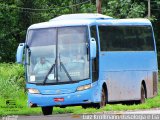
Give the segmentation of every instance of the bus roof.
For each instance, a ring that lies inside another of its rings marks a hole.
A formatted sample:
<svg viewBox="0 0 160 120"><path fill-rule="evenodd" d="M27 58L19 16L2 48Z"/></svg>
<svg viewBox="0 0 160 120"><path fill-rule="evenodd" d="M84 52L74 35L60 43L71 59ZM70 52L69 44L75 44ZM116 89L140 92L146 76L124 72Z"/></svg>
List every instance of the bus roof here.
<svg viewBox="0 0 160 120"><path fill-rule="evenodd" d="M72 26L77 26L88 25L95 22L93 21L95 20L59 20L59 21L45 22L31 25L29 28L30 29L46 28L57 27Z"/></svg>
<svg viewBox="0 0 160 120"><path fill-rule="evenodd" d="M103 15L102 14L92 13L93 14L89 13L85 13L81 14L70 14L62 15L58 17L52 19L47 22L40 23L36 24L30 26L29 29L45 28L49 27L53 27L68 26L83 25L88 25L95 22L95 20L106 19L113 19L112 17Z"/></svg>
<svg viewBox="0 0 160 120"><path fill-rule="evenodd" d="M30 26L29 29L47 28L52 27L57 27L70 26L74 26L89 25L93 24L116 25L151 25L151 22L147 19L140 18L128 19L115 19L111 17L100 14L93 13L93 14L88 13L85 13L81 14L73 14L63 15L52 19L47 22L40 23L36 24Z"/></svg>
<svg viewBox="0 0 160 120"><path fill-rule="evenodd" d="M119 19L105 20L98 20L98 23L96 24L101 24L104 25L102 24L107 25L151 25L151 23L148 19L142 18L134 18L130 19Z"/></svg>
<svg viewBox="0 0 160 120"><path fill-rule="evenodd" d="M95 19L93 20L104 19L112 19L112 17L100 14L94 13L85 13L81 14L70 14L62 15L58 17L51 19L50 21L65 20L71 20L86 19L91 19L89 20L93 19L91 20Z"/></svg>

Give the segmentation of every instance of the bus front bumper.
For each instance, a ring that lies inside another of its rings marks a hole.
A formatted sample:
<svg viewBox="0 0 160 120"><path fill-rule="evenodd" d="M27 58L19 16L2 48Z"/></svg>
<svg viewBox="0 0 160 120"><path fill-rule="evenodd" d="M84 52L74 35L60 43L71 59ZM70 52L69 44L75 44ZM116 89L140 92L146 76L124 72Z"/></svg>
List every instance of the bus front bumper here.
<svg viewBox="0 0 160 120"><path fill-rule="evenodd" d="M100 96L96 90L91 88L92 89L89 89L81 91L77 91L73 93L68 94L52 95L35 94L28 93L28 106L32 107L37 106L61 106L74 105L78 105L90 103L98 103L100 100ZM55 99L61 99L61 101L55 101Z"/></svg>

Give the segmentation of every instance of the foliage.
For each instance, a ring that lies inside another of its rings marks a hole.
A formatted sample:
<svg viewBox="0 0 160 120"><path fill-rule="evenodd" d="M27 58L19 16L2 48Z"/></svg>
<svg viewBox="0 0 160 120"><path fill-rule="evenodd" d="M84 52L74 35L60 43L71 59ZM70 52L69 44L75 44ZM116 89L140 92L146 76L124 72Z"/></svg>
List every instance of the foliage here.
<svg viewBox="0 0 160 120"><path fill-rule="evenodd" d="M91 4L85 4L80 7L81 8L80 11L82 13L96 13L96 9L95 5Z"/></svg>
<svg viewBox="0 0 160 120"><path fill-rule="evenodd" d="M15 52L13 51L16 51L17 42L16 41L16 37L18 30L17 26L18 22L16 21L18 21L16 17L15 18L16 14L16 11L13 11L11 15L11 9L8 8L9 5L4 4L0 3L0 29L1 27L0 34L0 58L3 60L0 60L0 61L4 60L2 61L13 61L15 58ZM13 5L11 6L10 6L13 10L15 6Z"/></svg>
<svg viewBox="0 0 160 120"><path fill-rule="evenodd" d="M108 6L107 8L103 7L103 9L104 13L110 15L108 16L112 16L116 18L133 18L144 17L145 11L145 7L144 3L140 3L140 4L134 2L130 0L109 0L107 7Z"/></svg>
<svg viewBox="0 0 160 120"><path fill-rule="evenodd" d="M94 0L4 0L0 0L0 55L0 62L13 62L15 61L15 57L16 51L18 44L25 41L25 37L27 29L30 25L35 23L47 21L50 19L63 14L80 13L95 13L96 11L96 1ZM135 18L139 17L143 18L147 17L148 8L147 10L148 5L147 0L143 1L135 0L102 0L102 14L108 15L117 18ZM157 46L158 52L160 49L160 34L159 36L160 28L159 26L160 22L160 15L158 11L160 4L159 0L155 0L151 2L151 15L152 15L150 19L154 24L155 34L157 42ZM84 4L79 4L82 3Z"/></svg>
<svg viewBox="0 0 160 120"><path fill-rule="evenodd" d="M9 64L1 63L0 66L0 92L1 90L0 95L0 97L6 98L6 99L10 98L14 98L14 99L19 97L19 93L23 92L24 90L25 83L24 76L24 68L20 65L18 65L10 63Z"/></svg>

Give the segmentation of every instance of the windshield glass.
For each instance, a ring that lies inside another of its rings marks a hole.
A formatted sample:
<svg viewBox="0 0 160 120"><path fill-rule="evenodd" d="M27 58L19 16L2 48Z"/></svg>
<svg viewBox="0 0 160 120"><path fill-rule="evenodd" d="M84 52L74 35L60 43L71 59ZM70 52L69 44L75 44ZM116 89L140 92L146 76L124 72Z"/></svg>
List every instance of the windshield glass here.
<svg viewBox="0 0 160 120"><path fill-rule="evenodd" d="M59 28L58 31L58 52L59 60L61 64L61 68L59 70L58 75L60 78L61 79L68 81L69 79L65 70L66 69L70 76L72 80L78 80L87 79L89 76L89 63L87 59L87 48L86 44L87 40L86 29L84 29L84 27L67 27L63 28Z"/></svg>
<svg viewBox="0 0 160 120"><path fill-rule="evenodd" d="M27 44L29 47L30 53L26 52L28 53L27 58L27 63L29 63L27 69L27 77L29 82L35 82L39 83L43 81L52 64L55 64L56 52L56 29L51 28L53 29L45 29L31 30L29 31ZM27 50L28 52L28 49Z"/></svg>
<svg viewBox="0 0 160 120"><path fill-rule="evenodd" d="M89 78L89 62L87 58L87 28L85 27L66 27L62 28L56 28L40 29L30 30L27 37L27 44L29 47L29 49L27 49L27 57L26 62L30 64L27 65L27 74L28 82L39 83L45 83L43 84L51 83L55 83L73 81L77 81L87 79Z"/></svg>

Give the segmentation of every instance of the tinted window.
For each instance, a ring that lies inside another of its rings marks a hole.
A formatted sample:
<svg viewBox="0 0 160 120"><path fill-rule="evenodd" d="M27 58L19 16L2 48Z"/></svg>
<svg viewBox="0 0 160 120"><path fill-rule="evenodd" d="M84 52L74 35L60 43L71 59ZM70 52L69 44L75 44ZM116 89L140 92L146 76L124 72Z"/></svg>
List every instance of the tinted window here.
<svg viewBox="0 0 160 120"><path fill-rule="evenodd" d="M152 34L152 30L150 26L99 26L99 33L100 37L101 49L103 51L149 51L154 50L154 42Z"/></svg>
<svg viewBox="0 0 160 120"><path fill-rule="evenodd" d="M29 31L27 38L27 43L30 47L43 46L55 45L56 43L56 29L54 28L48 28L44 29L40 29L30 30Z"/></svg>

